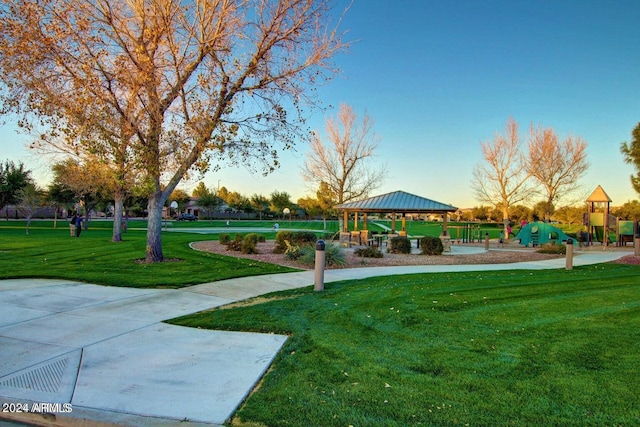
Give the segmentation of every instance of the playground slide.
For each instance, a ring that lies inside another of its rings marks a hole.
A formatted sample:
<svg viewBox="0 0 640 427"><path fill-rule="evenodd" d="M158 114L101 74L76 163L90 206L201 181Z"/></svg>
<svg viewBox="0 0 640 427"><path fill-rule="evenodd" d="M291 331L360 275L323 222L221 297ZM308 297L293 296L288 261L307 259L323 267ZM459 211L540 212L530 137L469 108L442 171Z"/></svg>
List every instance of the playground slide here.
<svg viewBox="0 0 640 427"><path fill-rule="evenodd" d="M604 239L604 227L602 226L595 226L597 227L593 227L594 231L594 241L598 242L603 243ZM615 236L610 233L612 232L609 232L608 237L608 243L614 243L615 241Z"/></svg>

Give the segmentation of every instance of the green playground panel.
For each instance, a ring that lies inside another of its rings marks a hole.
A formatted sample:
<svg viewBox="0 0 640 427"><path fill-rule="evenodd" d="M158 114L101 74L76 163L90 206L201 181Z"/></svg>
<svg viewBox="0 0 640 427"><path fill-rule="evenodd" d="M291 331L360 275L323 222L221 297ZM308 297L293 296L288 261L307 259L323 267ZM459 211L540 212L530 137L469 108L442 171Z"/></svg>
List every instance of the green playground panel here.
<svg viewBox="0 0 640 427"><path fill-rule="evenodd" d="M634 235L635 233L635 222L633 221L619 221L618 226L618 234L621 235Z"/></svg>

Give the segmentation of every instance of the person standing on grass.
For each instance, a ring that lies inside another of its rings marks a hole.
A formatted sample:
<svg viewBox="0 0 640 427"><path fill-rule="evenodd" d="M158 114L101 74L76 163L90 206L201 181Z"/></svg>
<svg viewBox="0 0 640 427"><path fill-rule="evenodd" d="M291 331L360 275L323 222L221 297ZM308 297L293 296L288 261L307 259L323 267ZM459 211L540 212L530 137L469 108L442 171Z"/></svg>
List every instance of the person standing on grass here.
<svg viewBox="0 0 640 427"><path fill-rule="evenodd" d="M83 220L82 218L82 214L78 214L76 220L75 227L76 237L80 237L80 236L82 229L82 224Z"/></svg>
<svg viewBox="0 0 640 427"><path fill-rule="evenodd" d="M76 235L76 230L75 230L77 218L77 214L75 214L71 217L70 224L70 235L71 237L75 237Z"/></svg>

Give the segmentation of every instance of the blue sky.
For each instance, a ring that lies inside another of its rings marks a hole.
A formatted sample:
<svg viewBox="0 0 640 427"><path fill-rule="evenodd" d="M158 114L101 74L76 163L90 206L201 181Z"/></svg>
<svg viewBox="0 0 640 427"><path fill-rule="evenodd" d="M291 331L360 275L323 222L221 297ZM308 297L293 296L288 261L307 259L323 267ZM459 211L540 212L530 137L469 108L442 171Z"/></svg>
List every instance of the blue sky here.
<svg viewBox="0 0 640 427"><path fill-rule="evenodd" d="M478 206L471 189L472 169L481 159L480 142L493 139L494 133L502 130L507 119L512 116L520 125L523 138L531 123L554 128L560 136L577 135L587 141L590 167L582 182L586 195L601 184L616 206L638 197L628 181L634 169L623 162L618 148L623 141L629 141L632 130L640 120L640 1L628 1L507 1L355 0L343 19L342 28L347 31L346 39L354 43L348 52L335 58L342 74L317 92L325 106L352 105L359 114L368 113L376 122L374 129L381 139L375 163L388 165L389 177L375 194L401 190L460 207ZM267 177L240 169L229 168L205 177L205 185L215 188L220 185L247 195L258 193L268 195L275 190L288 192L294 201L310 193L301 178L300 171L307 147L300 143L294 152L283 153L281 169ZM40 176L46 176L48 161L35 159L22 145L23 138L16 135L10 123L0 128L1 159L8 158L23 161ZM310 128L323 132L325 117L335 115L335 109L313 115L309 123ZM336 14L350 4L349 0L337 0ZM196 183L186 183L181 187L190 187Z"/></svg>

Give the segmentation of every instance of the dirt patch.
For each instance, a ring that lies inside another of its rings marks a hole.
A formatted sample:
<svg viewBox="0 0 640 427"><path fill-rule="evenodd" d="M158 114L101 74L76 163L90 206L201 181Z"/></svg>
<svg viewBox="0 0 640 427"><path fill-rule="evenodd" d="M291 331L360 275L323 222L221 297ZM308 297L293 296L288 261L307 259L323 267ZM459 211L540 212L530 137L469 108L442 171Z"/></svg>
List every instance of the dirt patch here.
<svg viewBox="0 0 640 427"><path fill-rule="evenodd" d="M430 256L415 254L396 254L386 253L384 247L382 250L384 254L383 258L362 258L355 255L351 249L345 249L347 257L347 264L341 268L351 268L385 266L420 265L450 265L473 264L496 264L543 260L564 257L560 255L542 254L535 252L533 248L525 249L513 246L513 248L507 247L469 255L452 255ZM302 269L314 269L313 265L305 265L288 259L282 254L274 254L275 241L269 241L258 244L259 254L243 254L239 252L225 250L227 245L222 245L217 241L202 241L191 244L194 249L207 252L255 260ZM506 248L514 250L503 250ZM336 267L327 267L331 269Z"/></svg>
<svg viewBox="0 0 640 427"><path fill-rule="evenodd" d="M243 300L217 307L211 310L226 309L252 306L274 301L279 301L289 299L297 298L297 296L293 296L283 297L280 296L276 297L268 297L270 298L260 296L252 298L245 300Z"/></svg>
<svg viewBox="0 0 640 427"><path fill-rule="evenodd" d="M145 258L141 258L139 259L135 259L134 262L138 264L153 264L154 262L147 261ZM179 258L166 258L161 261L162 262L182 262L183 260Z"/></svg>
<svg viewBox="0 0 640 427"><path fill-rule="evenodd" d="M612 261L612 263L623 264L636 265L640 265L640 256L631 255L627 255L617 259L619 260Z"/></svg>

